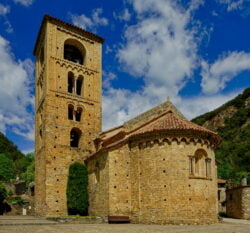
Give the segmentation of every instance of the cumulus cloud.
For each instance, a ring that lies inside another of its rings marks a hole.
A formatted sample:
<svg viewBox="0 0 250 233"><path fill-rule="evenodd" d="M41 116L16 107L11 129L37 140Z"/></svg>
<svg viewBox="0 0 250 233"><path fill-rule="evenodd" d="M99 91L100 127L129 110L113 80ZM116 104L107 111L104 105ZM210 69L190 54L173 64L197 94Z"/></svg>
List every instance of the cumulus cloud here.
<svg viewBox="0 0 250 233"><path fill-rule="evenodd" d="M249 2L249 0L217 0L218 2L227 6L227 11L230 11L228 12L232 11L242 9L243 5L245 2Z"/></svg>
<svg viewBox="0 0 250 233"><path fill-rule="evenodd" d="M126 7L122 12L118 13L114 12L113 15L115 19L118 19L122 21L129 21L131 17L131 15L128 9Z"/></svg>
<svg viewBox="0 0 250 233"><path fill-rule="evenodd" d="M243 71L250 70L250 53L240 52L231 52L227 54L222 56L216 61L212 64L208 64L207 62L203 61L202 64L202 79L201 86L204 93L208 94L212 94L216 93L225 88L227 82L231 80L241 72Z"/></svg>
<svg viewBox="0 0 250 233"><path fill-rule="evenodd" d="M104 130L120 124L157 105L165 101L168 95L172 101L189 120L196 116L212 110L218 107L238 94L241 90L232 93L222 94L207 95L208 91L196 96L184 98L179 95L180 90L186 85L188 81L193 79L193 71L200 67L200 57L197 55L200 39L198 35L202 31L195 27L193 17L194 11L205 2L198 0L191 1L189 6L185 8L179 4L179 1L161 0L156 1L152 0L128 0L132 5L137 20L134 25L130 25L125 28L124 43L118 51L117 56L123 70L136 78L142 78L144 84L141 89L135 92L125 89L115 89L108 81L108 88L104 89L103 102L103 112ZM202 66L202 71L204 75L209 71L216 75L216 70L221 74L227 74L231 78L247 65L239 64L244 60L239 58L235 69L230 69L223 63L220 71L219 66L214 68L203 61ZM240 52L240 57L245 57Z"/></svg>
<svg viewBox="0 0 250 233"><path fill-rule="evenodd" d="M0 129L4 134L8 129L15 133L23 136L31 140L34 140L33 119L33 110L34 98L31 93L33 88L34 77L33 76L34 66L33 62L29 59L16 61L11 51L11 49L7 40L0 36L0 102Z"/></svg>
<svg viewBox="0 0 250 233"><path fill-rule="evenodd" d="M87 16L83 14L79 15L75 14L70 14L70 17L74 25L75 25L84 29L89 29L93 31L97 31L95 30L100 26L107 26L108 24L108 19L100 15L103 13L103 9L101 8L97 8L92 11L92 13L91 17L87 17Z"/></svg>
<svg viewBox="0 0 250 233"><path fill-rule="evenodd" d="M124 71L137 78L142 78L145 84L139 91L135 92L123 89L117 89L110 87L104 91L103 102L104 116L104 128L106 129L122 123L131 118L166 100L167 96L171 96L172 101L177 103L180 99L178 93L189 79L191 79L193 70L197 64L197 55L196 32L194 28L188 26L190 22L192 11L198 8L202 1L191 1L191 4L186 10L174 1L162 0L155 1L153 0L129 0L134 10L137 20L137 24L126 27L124 38L125 38L124 45L118 50L117 57Z"/></svg>
<svg viewBox="0 0 250 233"><path fill-rule="evenodd" d="M149 97L146 92L131 92L130 90L109 88L104 94L103 99L103 129L105 130L122 124L126 121L138 115L163 102L167 99L165 93L161 93L165 98L160 103L156 100ZM225 94L218 94L210 96L208 95L202 95L185 98L181 98L177 96L171 99L171 100L179 110L183 113L186 118L190 120L197 116L202 114L213 110L219 107L226 102L230 100L242 92L242 90L238 90ZM161 90L155 90L155 92L159 91L161 92Z"/></svg>
<svg viewBox="0 0 250 233"><path fill-rule="evenodd" d="M33 4L34 0L14 0L15 3L18 3L22 5L27 7Z"/></svg>
<svg viewBox="0 0 250 233"><path fill-rule="evenodd" d="M0 3L0 17L4 18L3 19L4 24L6 27L5 31L9 33L13 32L13 30L12 26L7 17L7 14L11 13L10 12L10 7L8 5L4 5Z"/></svg>
<svg viewBox="0 0 250 233"><path fill-rule="evenodd" d="M160 88L165 87L165 92L169 95L176 95L186 82L192 75L192 71L196 65L196 57L197 47L195 35L195 30L187 27L190 21L191 13L183 8L174 1L158 0L160 1L148 0L130 0L137 15L137 24L127 27L125 34L126 43L118 52L118 58L125 71L131 74L132 76L143 77L147 86L152 86L155 88Z"/></svg>

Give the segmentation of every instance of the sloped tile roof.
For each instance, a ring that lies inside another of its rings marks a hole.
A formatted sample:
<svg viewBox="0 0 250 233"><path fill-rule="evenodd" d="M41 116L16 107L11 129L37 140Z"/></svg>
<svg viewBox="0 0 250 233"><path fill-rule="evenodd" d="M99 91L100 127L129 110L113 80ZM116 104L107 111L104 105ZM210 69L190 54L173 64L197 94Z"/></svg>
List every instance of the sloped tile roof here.
<svg viewBox="0 0 250 233"><path fill-rule="evenodd" d="M132 135L136 135L155 131L168 130L190 130L194 131L205 132L211 134L215 134L215 133L205 128L191 122L184 118L183 118L176 114L171 111L169 111L150 122L141 127L133 132Z"/></svg>
<svg viewBox="0 0 250 233"><path fill-rule="evenodd" d="M179 112L172 103L168 101L164 112L163 110L160 114L158 110L155 113L150 110L146 113L150 112L152 116L145 119L145 117L139 117L145 115L144 113L135 118L135 127L132 125L133 119L129 121L132 122L130 126L126 128L126 123L118 127L102 132L99 136L95 141L99 144L99 150L106 149L129 141L136 137L147 134L156 134L161 132L166 133L170 136L182 136L203 137L210 141L213 145L218 145L220 141L220 136L216 133L196 124L189 121L181 114ZM142 124L138 124L138 119L142 119Z"/></svg>

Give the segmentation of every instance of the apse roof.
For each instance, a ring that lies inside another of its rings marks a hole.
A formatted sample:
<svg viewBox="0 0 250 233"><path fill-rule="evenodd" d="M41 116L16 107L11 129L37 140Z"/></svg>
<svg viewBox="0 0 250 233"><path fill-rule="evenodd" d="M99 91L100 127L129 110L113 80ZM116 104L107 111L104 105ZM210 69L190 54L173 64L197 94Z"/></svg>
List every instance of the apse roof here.
<svg viewBox="0 0 250 233"><path fill-rule="evenodd" d="M214 144L218 144L220 141L220 136L216 133L196 124L189 121L182 115L170 101L166 102L126 122L122 125L111 129L107 131L102 132L97 140L102 147L108 147L119 144L119 143L130 140L130 139L141 135L154 133L155 134L162 132L175 135L185 135L190 134L200 136L200 135L204 136L208 139L213 141Z"/></svg>

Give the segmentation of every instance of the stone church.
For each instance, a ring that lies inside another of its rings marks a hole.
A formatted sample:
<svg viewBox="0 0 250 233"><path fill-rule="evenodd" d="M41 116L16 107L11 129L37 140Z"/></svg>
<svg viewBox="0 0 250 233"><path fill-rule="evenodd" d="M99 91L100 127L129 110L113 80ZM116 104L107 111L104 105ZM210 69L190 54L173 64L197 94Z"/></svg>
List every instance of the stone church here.
<svg viewBox="0 0 250 233"><path fill-rule="evenodd" d="M67 215L67 205L66 190L69 166L75 162L85 163L87 167L89 176L89 215L100 216L105 219L109 216L127 216L134 223L181 224L179 223L196 224L217 223L217 179L214 149L218 144L220 140L219 136L215 133L188 121L175 107L169 100L161 104L115 128L102 132L102 98L101 94L102 74L102 46L104 39L94 34L53 17L45 15L40 28L34 50L36 58L36 115L35 119L36 155L36 173L35 210L37 215L50 217Z"/></svg>

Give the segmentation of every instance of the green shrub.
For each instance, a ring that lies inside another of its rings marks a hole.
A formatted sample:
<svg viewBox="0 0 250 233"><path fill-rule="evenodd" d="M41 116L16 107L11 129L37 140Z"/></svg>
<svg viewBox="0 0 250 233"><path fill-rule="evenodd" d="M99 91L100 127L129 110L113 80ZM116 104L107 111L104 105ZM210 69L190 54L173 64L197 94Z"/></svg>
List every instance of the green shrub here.
<svg viewBox="0 0 250 233"><path fill-rule="evenodd" d="M0 183L0 204L6 199L7 195L7 191L4 185Z"/></svg>
<svg viewBox="0 0 250 233"><path fill-rule="evenodd" d="M227 214L224 212L219 212L219 216L222 217L227 217Z"/></svg>
<svg viewBox="0 0 250 233"><path fill-rule="evenodd" d="M69 169L69 174L67 188L67 198L68 214L71 215L87 215L88 213L88 192L87 188L88 182L88 175L86 167L82 164L77 162L73 164L72 164Z"/></svg>
<svg viewBox="0 0 250 233"><path fill-rule="evenodd" d="M24 204L25 202L25 201L21 199L16 199L18 200L11 200L10 202L13 204Z"/></svg>

